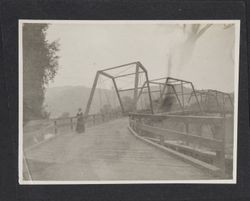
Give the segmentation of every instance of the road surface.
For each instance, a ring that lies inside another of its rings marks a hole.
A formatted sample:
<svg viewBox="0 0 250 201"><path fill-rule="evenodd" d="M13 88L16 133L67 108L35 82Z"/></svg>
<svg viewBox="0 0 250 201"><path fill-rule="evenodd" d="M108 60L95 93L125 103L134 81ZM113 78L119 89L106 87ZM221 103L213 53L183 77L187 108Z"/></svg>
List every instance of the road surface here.
<svg viewBox="0 0 250 201"><path fill-rule="evenodd" d="M128 131L127 127L128 123L126 118L123 118L87 129L85 134L70 133L61 135L39 146L24 152L27 159L29 169L33 180L48 181L74 181L79 180L83 181L94 180L98 181L111 180L180 180L213 179L211 175L206 174L197 168L171 156L155 147L151 146L136 138Z"/></svg>

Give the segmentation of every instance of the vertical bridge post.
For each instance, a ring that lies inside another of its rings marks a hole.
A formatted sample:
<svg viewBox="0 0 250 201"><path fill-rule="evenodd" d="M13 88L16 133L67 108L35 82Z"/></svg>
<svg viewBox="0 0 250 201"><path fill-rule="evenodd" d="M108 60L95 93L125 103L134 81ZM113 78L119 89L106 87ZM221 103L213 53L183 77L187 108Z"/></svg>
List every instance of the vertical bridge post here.
<svg viewBox="0 0 250 201"><path fill-rule="evenodd" d="M54 120L54 131L56 135L57 133L57 120Z"/></svg>
<svg viewBox="0 0 250 201"><path fill-rule="evenodd" d="M73 118L70 118L70 125L72 132L73 130Z"/></svg>
<svg viewBox="0 0 250 201"><path fill-rule="evenodd" d="M112 79L115 89L119 102L122 110L123 115L125 111L124 110L123 104L119 93L117 85L114 78L112 78Z"/></svg>
<svg viewBox="0 0 250 201"><path fill-rule="evenodd" d="M153 114L154 113L153 108L152 98L151 95L151 91L149 82L148 75L146 68L139 62L137 62L137 65L144 71L146 79L145 84L147 84L148 92L150 107L151 113ZM143 89L142 90L143 92Z"/></svg>
<svg viewBox="0 0 250 201"><path fill-rule="evenodd" d="M96 74L95 78L91 91L89 99L85 110L85 115L84 113L85 118L88 116L90 108L94 94L96 88L99 75L99 70Z"/></svg>
<svg viewBox="0 0 250 201"><path fill-rule="evenodd" d="M137 63L136 65L135 79L134 92L134 98L133 96L134 104L134 109L136 112L137 108L137 102L138 90L139 76L139 67Z"/></svg>
<svg viewBox="0 0 250 201"><path fill-rule="evenodd" d="M225 173L225 118L223 118L223 119L220 123L216 123L215 126L215 138L221 141L222 143L222 144L219 150L216 150L216 152L215 165L220 168L223 174Z"/></svg>

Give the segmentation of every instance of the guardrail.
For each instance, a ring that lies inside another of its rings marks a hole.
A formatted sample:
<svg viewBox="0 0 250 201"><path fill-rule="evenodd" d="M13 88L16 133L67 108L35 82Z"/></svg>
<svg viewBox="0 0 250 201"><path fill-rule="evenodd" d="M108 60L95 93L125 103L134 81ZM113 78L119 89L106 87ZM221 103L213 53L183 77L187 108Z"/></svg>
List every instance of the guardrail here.
<svg viewBox="0 0 250 201"><path fill-rule="evenodd" d="M164 114L149 114L129 113L129 126L137 135L142 137L146 139L157 143L163 146L184 154L188 155L206 162L215 166L219 168L221 173L225 173L225 118L218 116L198 116L186 115Z"/></svg>
<svg viewBox="0 0 250 201"><path fill-rule="evenodd" d="M24 144L24 150L29 149L50 139L55 137L60 134L64 133L73 132L75 129L77 122L77 118L75 117L68 117L64 118L60 118L47 120L47 126L40 128L42 129L37 129L34 131L28 132L24 132L23 138ZM100 114L102 113L88 115L88 116L85 120L85 125L87 128L95 126L109 121L123 116L121 112L109 112L111 113Z"/></svg>
<svg viewBox="0 0 250 201"><path fill-rule="evenodd" d="M88 115L87 118L85 116L85 126L87 127L91 127L99 124L104 123L111 120L118 118L122 116L122 113L120 112L111 112L109 113L101 113ZM60 118L54 119L52 120L54 125L54 133L57 134L59 129L62 127L68 127L73 131L76 125L77 121L77 117L68 117L64 118Z"/></svg>

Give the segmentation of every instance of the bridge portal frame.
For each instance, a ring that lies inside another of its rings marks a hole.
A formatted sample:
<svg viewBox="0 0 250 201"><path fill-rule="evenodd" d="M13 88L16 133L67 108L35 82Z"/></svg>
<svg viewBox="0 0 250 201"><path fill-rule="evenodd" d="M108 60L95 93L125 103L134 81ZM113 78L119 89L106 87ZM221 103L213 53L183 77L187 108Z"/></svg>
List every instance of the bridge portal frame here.
<svg viewBox="0 0 250 201"><path fill-rule="evenodd" d="M231 96L230 93L223 92L218 90L210 89L206 89L208 90L197 90L195 91L196 95L200 97L200 104L205 103L205 105L207 105L208 99L209 97L213 97L215 100L220 111L221 115L225 115L226 114L225 107L226 102L225 102L227 97L230 103L230 105L233 111L234 107L234 104ZM218 96L221 95L222 97L222 106L219 102L219 100ZM189 102L191 99L194 95L194 93L192 92L189 98ZM206 98L203 98L204 97ZM232 111L231 112L232 114Z"/></svg>
<svg viewBox="0 0 250 201"><path fill-rule="evenodd" d="M184 107L184 100L183 85L185 84L189 84L191 86L192 92L193 93L200 111L202 113L203 111L198 98L196 92L196 91L192 82L184 80L171 77L167 77L165 78L161 78L166 80L163 87L163 91L160 99L163 100L164 93L166 89L169 84L174 85L181 85L181 87L182 93L181 91L183 102L183 109Z"/></svg>
<svg viewBox="0 0 250 201"><path fill-rule="evenodd" d="M163 77L161 78L154 79L146 81L145 81L143 85L140 89L141 89L139 93L137 101L138 101L143 92L144 87L147 83L148 81L148 84L155 84L164 87L158 91L151 91L151 93L156 92L160 92L160 96L159 101L160 99L160 105L161 105L164 98L164 94L165 96L168 92L165 93L167 87L170 87L173 91L173 93L177 100L178 104L180 107L182 112L185 112L184 97L185 94L183 90L183 86L188 83L191 87L192 91L190 96L192 95L195 97L196 101L197 104L201 113L203 112L202 108L199 101L196 91L192 82L184 80L171 77ZM181 87L181 91L182 92L178 93L175 88L176 85L180 85ZM178 95L179 93L181 96L182 100L182 102Z"/></svg>
<svg viewBox="0 0 250 201"><path fill-rule="evenodd" d="M105 69L97 71L91 90L90 94L85 111L84 116L87 117L89 113L91 105L96 88L100 74L112 80L121 109L123 114L125 114L124 106L119 92L124 91L134 90L134 106L136 111L136 107L138 98L138 89L141 87L138 87L139 79L139 74L144 73L147 85L146 87L148 91L149 100L151 113L153 114L153 107L151 93L149 84L148 80L148 73L145 67L139 61L133 62ZM135 83L134 88L128 89L119 90L117 85L116 80L117 79L128 76L135 74ZM131 65L135 65L135 72L133 73L123 74L115 76L111 75L108 71L116 69L126 67ZM145 86L144 84L143 87Z"/></svg>

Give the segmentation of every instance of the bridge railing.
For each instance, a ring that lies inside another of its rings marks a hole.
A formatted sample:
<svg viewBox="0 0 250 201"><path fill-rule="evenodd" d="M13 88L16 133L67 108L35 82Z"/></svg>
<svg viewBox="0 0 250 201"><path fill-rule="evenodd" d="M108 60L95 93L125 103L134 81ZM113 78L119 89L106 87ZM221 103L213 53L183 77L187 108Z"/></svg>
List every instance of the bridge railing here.
<svg viewBox="0 0 250 201"><path fill-rule="evenodd" d="M75 117L68 117L64 118L59 118L46 120L42 120L34 124L24 128L23 135L24 148L31 148L36 145L44 142L49 139L56 137L56 136L61 134L70 132L74 132L77 122L77 118ZM109 121L123 116L121 112L109 112L111 113L100 114L102 113L92 114L88 115L86 119L85 120L85 124L86 128L95 126Z"/></svg>
<svg viewBox="0 0 250 201"><path fill-rule="evenodd" d="M111 112L107 113L103 113L91 114L87 116L84 121L85 121L85 126L88 127L92 127L109 121L120 117L122 116L122 113L120 112ZM59 129L67 127L68 129L69 127L72 132L75 128L77 123L77 117L73 116L75 117L70 117L53 119L54 127L54 133L58 133Z"/></svg>
<svg viewBox="0 0 250 201"><path fill-rule="evenodd" d="M129 113L129 124L131 129L139 135L150 140L158 143L179 152L192 156L205 162L211 163L220 169L224 174L225 170L225 118L218 116L201 116L166 114L157 114L155 115L149 114Z"/></svg>

